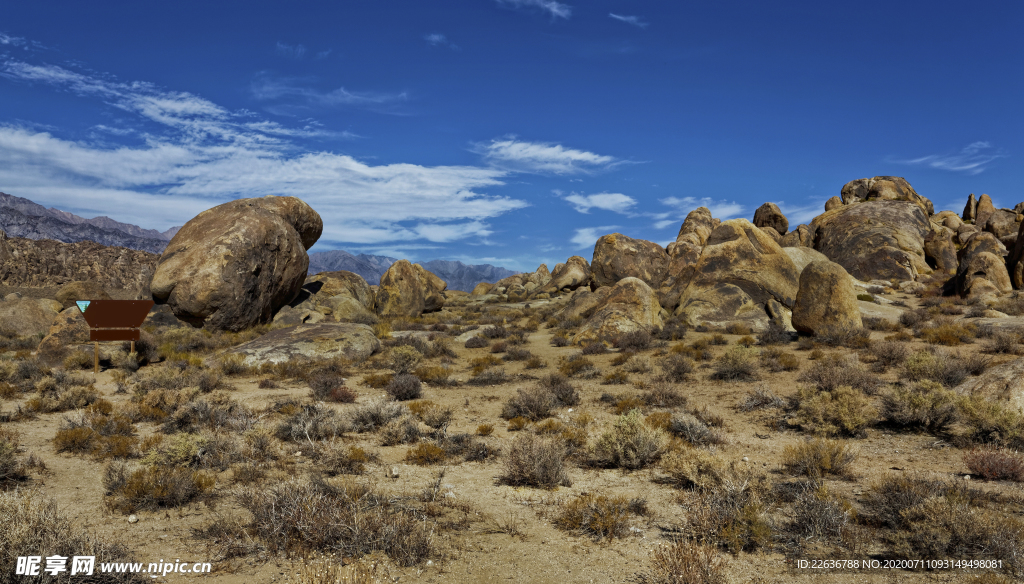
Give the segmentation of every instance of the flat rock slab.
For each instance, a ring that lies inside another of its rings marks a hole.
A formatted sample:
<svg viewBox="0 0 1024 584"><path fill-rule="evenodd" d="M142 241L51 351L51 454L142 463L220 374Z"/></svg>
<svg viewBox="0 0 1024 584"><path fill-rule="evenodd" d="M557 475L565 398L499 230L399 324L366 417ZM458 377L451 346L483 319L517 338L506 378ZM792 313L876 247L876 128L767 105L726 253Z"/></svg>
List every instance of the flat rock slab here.
<svg viewBox="0 0 1024 584"><path fill-rule="evenodd" d="M292 327L274 330L259 338L230 349L227 353L244 354L246 363L250 365L285 362L291 359L304 357L318 359L327 359L340 356L354 360L362 360L379 351L381 346L371 327L367 325L351 323L319 323L315 324L303 324Z"/></svg>
<svg viewBox="0 0 1024 584"><path fill-rule="evenodd" d="M857 303L862 319L871 317L878 318L884 318L892 322L898 322L901 314L904 312L903 309L897 307L877 304L873 302L858 300Z"/></svg>
<svg viewBox="0 0 1024 584"><path fill-rule="evenodd" d="M1024 331L1024 317L1020 316L1004 316L1002 317L994 317L974 318L964 319L964 322L970 323L980 328L986 326L1001 332L1013 332Z"/></svg>
<svg viewBox="0 0 1024 584"><path fill-rule="evenodd" d="M958 386L955 391L962 394L971 395L977 394L1004 403L1008 403L1011 407L1024 412L1024 358L1019 358L1013 361L992 368L976 378L972 378Z"/></svg>

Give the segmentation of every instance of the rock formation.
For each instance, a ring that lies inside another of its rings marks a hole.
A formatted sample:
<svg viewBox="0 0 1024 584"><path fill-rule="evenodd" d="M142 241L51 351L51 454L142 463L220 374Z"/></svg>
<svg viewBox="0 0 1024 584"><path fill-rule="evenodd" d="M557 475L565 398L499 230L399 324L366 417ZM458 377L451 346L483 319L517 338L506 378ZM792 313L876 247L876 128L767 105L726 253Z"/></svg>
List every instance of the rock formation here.
<svg viewBox="0 0 1024 584"><path fill-rule="evenodd" d="M664 279L669 266L669 256L661 246L653 242L628 237L618 233L601 236L596 243L591 268L595 286L612 286L622 279L629 277L637 277L653 288L658 287Z"/></svg>
<svg viewBox="0 0 1024 584"><path fill-rule="evenodd" d="M446 288L445 282L419 265L403 259L394 263L382 277L375 297L375 308L378 315L385 316L403 316L416 317L425 312L440 310L444 304L444 297L442 293Z"/></svg>
<svg viewBox="0 0 1024 584"><path fill-rule="evenodd" d="M959 266L956 277L956 290L961 296L974 298L991 297L1008 291L1012 288L1004 259L1007 252L1004 245L990 233L979 232L974 235L958 253Z"/></svg>
<svg viewBox="0 0 1024 584"><path fill-rule="evenodd" d="M87 281L96 283L110 290L141 291L148 287L158 256L151 253L119 247L109 247L90 241L67 243L50 240L34 240L19 238L9 238L0 234L0 280L6 286L39 287L58 287L73 281Z"/></svg>
<svg viewBox="0 0 1024 584"><path fill-rule="evenodd" d="M918 194L903 177L880 176L872 178L859 179L847 183L841 190L841 198L844 205L851 205L865 201L905 201L913 203L919 207L928 215L932 215L934 211L932 201Z"/></svg>
<svg viewBox="0 0 1024 584"><path fill-rule="evenodd" d="M827 260L812 262L801 271L798 291L792 311L792 325L797 331L813 334L820 334L831 329L844 328L861 328L862 322L856 296L848 273L838 264Z"/></svg>
<svg viewBox="0 0 1024 584"><path fill-rule="evenodd" d="M563 264L558 264L552 273L551 278L547 285L542 288L542 292L553 293L564 290L575 290L580 287L589 285L592 277L590 265L585 259L580 256L572 256Z"/></svg>
<svg viewBox="0 0 1024 584"><path fill-rule="evenodd" d="M322 231L322 220L314 210L296 197L269 197L241 199L220 205L201 213L192 219L174 236L159 260L151 285L153 300L171 306L177 317L196 326L235 331L270 321L276 312L296 296L306 276L308 265L306 250L316 242Z"/></svg>
<svg viewBox="0 0 1024 584"><path fill-rule="evenodd" d="M600 301L585 312L591 314L571 341L575 344L584 344L595 341L611 340L622 334L640 330L651 331L662 326L661 309L653 289L642 280L634 277L626 277L610 287L601 288L597 292L583 295L585 297L597 297Z"/></svg>
<svg viewBox="0 0 1024 584"><path fill-rule="evenodd" d="M1008 258L1007 263L1013 286L1018 289L1024 289L1024 222L1022 222L1019 229L1017 239L1012 251Z"/></svg>
<svg viewBox="0 0 1024 584"><path fill-rule="evenodd" d="M754 225L760 228L771 228L775 230L779 236L784 236L788 232L789 226L788 221L776 204L770 202L766 202L755 211L753 222Z"/></svg>
<svg viewBox="0 0 1024 584"><path fill-rule="evenodd" d="M975 222L977 215L977 207L978 203L977 199L972 192L969 196L962 215L962 220L965 222Z"/></svg>
<svg viewBox="0 0 1024 584"><path fill-rule="evenodd" d="M667 310L674 310L678 305L680 297L692 278L696 264L711 233L721 223L712 217L710 210L705 207L699 207L689 213L681 226L676 241L669 244L666 250L670 258L668 270L665 278L658 290L659 303Z"/></svg>
<svg viewBox="0 0 1024 584"><path fill-rule="evenodd" d="M800 224L786 235L779 241L780 246L785 247L814 247L814 227L804 224ZM836 207L841 207L841 204Z"/></svg>
<svg viewBox="0 0 1024 584"><path fill-rule="evenodd" d="M61 309L60 303L49 299L19 298L0 302L0 333L15 334L19 336L34 336L46 334Z"/></svg>
<svg viewBox="0 0 1024 584"><path fill-rule="evenodd" d="M64 285L56 294L56 300L60 305L60 311L76 305L76 301L81 300L108 300L112 298L99 283L91 281L75 281Z"/></svg>
<svg viewBox="0 0 1024 584"><path fill-rule="evenodd" d="M983 194L979 199L976 208L976 214L974 224L980 229L982 229L990 216L995 210L992 200L987 194Z"/></svg>
<svg viewBox="0 0 1024 584"><path fill-rule="evenodd" d="M302 324L297 326L273 330L257 339L232 348L227 353L244 355L246 364L279 363L301 357L324 359L340 357L356 361L363 360L380 350L380 342L375 336L371 327L363 324L349 323L320 323L318 324Z"/></svg>

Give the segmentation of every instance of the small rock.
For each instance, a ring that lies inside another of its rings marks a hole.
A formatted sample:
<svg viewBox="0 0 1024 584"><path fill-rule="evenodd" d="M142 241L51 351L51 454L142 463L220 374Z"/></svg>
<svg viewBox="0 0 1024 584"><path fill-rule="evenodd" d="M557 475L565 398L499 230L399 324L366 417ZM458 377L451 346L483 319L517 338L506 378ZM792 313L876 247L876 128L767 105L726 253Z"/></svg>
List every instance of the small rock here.
<svg viewBox="0 0 1024 584"><path fill-rule="evenodd" d="M134 524L139 522L139 519L137 515L133 514L128 517L128 521L130 524Z"/></svg>
<svg viewBox="0 0 1024 584"><path fill-rule="evenodd" d="M749 457L744 456L741 460L745 462L747 462L749 461Z"/></svg>
<svg viewBox="0 0 1024 584"><path fill-rule="evenodd" d="M971 478L971 476L969 475L964 475L964 480L970 480Z"/></svg>

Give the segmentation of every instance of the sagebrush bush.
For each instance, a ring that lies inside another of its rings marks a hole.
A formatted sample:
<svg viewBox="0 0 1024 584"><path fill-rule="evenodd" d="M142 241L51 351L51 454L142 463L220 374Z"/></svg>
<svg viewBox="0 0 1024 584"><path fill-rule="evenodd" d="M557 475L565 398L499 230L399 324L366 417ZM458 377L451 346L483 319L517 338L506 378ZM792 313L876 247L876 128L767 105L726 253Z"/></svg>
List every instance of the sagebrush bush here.
<svg viewBox="0 0 1024 584"><path fill-rule="evenodd" d="M711 428L692 414L679 413L672 416L666 428L670 433L696 447L722 444L726 442L725 436L719 430Z"/></svg>
<svg viewBox="0 0 1024 584"><path fill-rule="evenodd" d="M407 462L421 466L436 464L446 461L447 454L444 448L428 442L422 442L408 450L404 459Z"/></svg>
<svg viewBox="0 0 1024 584"><path fill-rule="evenodd" d="M865 494L864 505L875 521L882 525L898 529L906 529L909 525L910 516L905 512L920 505L929 499L938 497L954 499L970 504L983 496L982 492L971 487L966 482L935 478L929 478L921 474L909 473L887 473L873 483L869 491Z"/></svg>
<svg viewBox="0 0 1024 584"><path fill-rule="evenodd" d="M852 471L850 467L857 457L857 453L850 448L845 442L821 439L816 439L812 441L805 441L795 446L787 446L784 450L781 463L793 474L808 476L812 478L818 478L830 475L841 476L849 476Z"/></svg>
<svg viewBox="0 0 1024 584"><path fill-rule="evenodd" d="M667 441L664 431L650 427L645 424L640 410L633 410L617 419L613 427L598 438L592 449L591 460L594 465L616 468L635 469L644 467L658 460L662 454Z"/></svg>
<svg viewBox="0 0 1024 584"><path fill-rule="evenodd" d="M861 391L848 386L841 386L831 391L817 391L811 388L804 388L799 391L796 398L798 403L794 420L806 431L827 436L836 435L857 436L862 434L863 430L877 421L877 411L867 396Z"/></svg>
<svg viewBox="0 0 1024 584"><path fill-rule="evenodd" d="M722 557L714 547L681 539L679 539L669 545L662 545L654 549L652 556L652 570L643 576L642 582L652 584L726 584L727 580Z"/></svg>
<svg viewBox="0 0 1024 584"><path fill-rule="evenodd" d="M588 379L596 377L600 373L593 363L581 353L577 353L566 357L560 358L558 367L558 371L562 374L568 377L578 377Z"/></svg>
<svg viewBox="0 0 1024 584"><path fill-rule="evenodd" d="M927 327L921 329L919 335L925 342L932 344L938 344L950 346L955 346L964 343L972 342L977 333L977 329L973 324L960 322L940 322L937 318L933 326Z"/></svg>
<svg viewBox="0 0 1024 584"><path fill-rule="evenodd" d="M786 406L786 401L774 394L767 385L761 385L756 389L747 393L743 400L739 405L740 411L750 411L767 408L782 408Z"/></svg>
<svg viewBox="0 0 1024 584"><path fill-rule="evenodd" d="M684 407L689 399L674 386L668 383L661 381L656 381L650 385L648 391L644 392L640 397L641 402L647 407L669 408Z"/></svg>
<svg viewBox="0 0 1024 584"><path fill-rule="evenodd" d="M646 504L643 500L631 499L622 495L612 497L587 493L580 495L564 504L553 522L556 527L568 531L589 536L597 540L628 536L630 517L639 511L646 509Z"/></svg>
<svg viewBox="0 0 1024 584"><path fill-rule="evenodd" d="M105 504L111 510L127 514L145 509L150 510L162 507L178 507L202 497L212 490L216 480L211 474L186 467L132 466L115 461L108 464L103 474L103 484L108 494Z"/></svg>
<svg viewBox="0 0 1024 584"><path fill-rule="evenodd" d="M553 488L559 486L571 486L572 482L565 469L566 445L558 438L549 438L531 434L519 434L507 447L504 457L503 472L499 479L502 483L517 486L531 486L543 488Z"/></svg>
<svg viewBox="0 0 1024 584"><path fill-rule="evenodd" d="M758 344L766 346L784 344L790 343L793 339L794 335L788 331L781 325L773 321L769 323L765 329L757 334L757 340Z"/></svg>
<svg viewBox="0 0 1024 584"><path fill-rule="evenodd" d="M758 366L750 350L739 347L735 347L722 355L715 364L711 375L711 379L730 381L752 381L758 379Z"/></svg>
<svg viewBox="0 0 1024 584"><path fill-rule="evenodd" d="M484 348L489 346L489 343L487 339L481 336L477 335L470 338L466 341L464 345L466 349Z"/></svg>
<svg viewBox="0 0 1024 584"><path fill-rule="evenodd" d="M1017 449L1024 449L1024 415L1007 404L990 400L978 395L960 396L957 405L959 419L965 431L961 438L974 443L988 443L992 442Z"/></svg>
<svg viewBox="0 0 1024 584"><path fill-rule="evenodd" d="M417 420L413 415L407 414L390 421L381 429L379 438L381 446L391 446L401 444L407 444L417 442L420 438L421 434Z"/></svg>
<svg viewBox="0 0 1024 584"><path fill-rule="evenodd" d="M971 473L987 480L1008 480L1018 482L1024 482L1024 455L1002 448L990 448L975 448L965 453L963 457L964 464L970 469Z"/></svg>
<svg viewBox="0 0 1024 584"><path fill-rule="evenodd" d="M947 387L955 387L964 381L973 371L982 372L987 364L968 357L963 357L959 354L936 351L923 350L914 353L907 358L901 371L902 378L911 381L930 380L938 382Z"/></svg>
<svg viewBox="0 0 1024 584"><path fill-rule="evenodd" d="M652 340L650 332L643 330L637 330L621 334L614 339L613 346L622 351L640 352L646 350L650 347Z"/></svg>
<svg viewBox="0 0 1024 584"><path fill-rule="evenodd" d="M407 345L402 345L391 348L388 358L388 366L395 372L396 377L401 375L410 373L419 363L423 357L422 353L411 346Z"/></svg>
<svg viewBox="0 0 1024 584"><path fill-rule="evenodd" d="M881 396L881 416L890 424L903 428L918 428L937 433L946 432L957 419L957 395L954 391L946 389L938 382L930 381L922 381L911 385L897 387L892 391Z"/></svg>
<svg viewBox="0 0 1024 584"><path fill-rule="evenodd" d="M695 448L683 448L670 451L661 461L661 467L669 476L672 481L677 487L691 489L711 489L720 486L730 475L730 470L724 461L707 450Z"/></svg>
<svg viewBox="0 0 1024 584"><path fill-rule="evenodd" d="M419 378L414 375L408 374L396 374L394 378L385 386L385 390L391 397L397 401L401 401L417 399L422 395L422 384Z"/></svg>
<svg viewBox="0 0 1024 584"><path fill-rule="evenodd" d="M795 355L784 350L778 347L770 346L761 351L759 357L760 366L772 372L791 371L799 370L799 360Z"/></svg>
<svg viewBox="0 0 1024 584"><path fill-rule="evenodd" d="M335 410L321 404L310 404L302 406L296 411L278 424L275 430L276 436L281 440L299 442L307 442L313 440L321 440L338 436L344 433L348 428L348 424L338 416ZM363 408L372 407L368 405Z"/></svg>
<svg viewBox="0 0 1024 584"><path fill-rule="evenodd" d="M860 368L853 360L840 356L830 356L830 357L818 360L798 377L798 381L811 383L816 390L830 392L842 386L852 387L870 395L875 393L883 383L877 376Z"/></svg>
<svg viewBox="0 0 1024 584"><path fill-rule="evenodd" d="M506 402L502 410L501 417L508 420L519 418L535 421L550 417L552 410L558 405L555 397L550 391L538 386L518 389L517 394Z"/></svg>
<svg viewBox="0 0 1024 584"><path fill-rule="evenodd" d="M676 383L686 381L695 369L694 363L689 357L676 353L670 353L659 361L659 365L663 372L666 379Z"/></svg>
<svg viewBox="0 0 1024 584"><path fill-rule="evenodd" d="M856 518L856 512L852 504L842 496L832 492L825 484L813 481L806 483L796 499L793 511L793 520L789 531L797 534L804 539L812 538L826 541L839 542L845 532Z"/></svg>
<svg viewBox="0 0 1024 584"><path fill-rule="evenodd" d="M905 344L900 342L888 340L876 343L870 348L870 353L875 359L875 366L876 370L883 372L892 367L896 367L902 365L909 355L909 350Z"/></svg>

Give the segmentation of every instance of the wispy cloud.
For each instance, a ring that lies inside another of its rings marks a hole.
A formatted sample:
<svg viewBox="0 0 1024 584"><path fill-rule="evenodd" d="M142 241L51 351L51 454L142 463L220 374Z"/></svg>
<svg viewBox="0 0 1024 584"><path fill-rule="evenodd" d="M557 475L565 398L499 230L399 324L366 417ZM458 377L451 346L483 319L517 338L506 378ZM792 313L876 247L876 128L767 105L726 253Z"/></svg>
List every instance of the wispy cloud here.
<svg viewBox="0 0 1024 584"><path fill-rule="evenodd" d="M690 211L701 206L707 207L715 218L726 219L737 217L744 213L745 207L739 203L708 198L683 197L683 198L670 197L658 200L663 204L674 209L671 211L655 215L654 229L662 229L672 225L680 225Z"/></svg>
<svg viewBox="0 0 1024 584"><path fill-rule="evenodd" d="M24 38L11 36L4 33L0 33L0 45L6 45L21 46L27 44Z"/></svg>
<svg viewBox="0 0 1024 584"><path fill-rule="evenodd" d="M437 33L431 33L423 36L424 40L433 46L447 47L453 50L459 50L459 46L449 41L445 34Z"/></svg>
<svg viewBox="0 0 1024 584"><path fill-rule="evenodd" d="M609 17L622 22L641 28L648 27L649 23L642 21L639 16L627 15L620 15L612 13L609 13Z"/></svg>
<svg viewBox="0 0 1024 584"><path fill-rule="evenodd" d="M408 100L408 95L404 92L395 93L350 91L344 87L324 91L311 86L315 80L307 78L281 77L273 77L267 74L260 74L255 78L250 87L252 94L256 99L267 102L274 102L286 112L294 115L297 111L317 107L355 106L386 113L397 113L394 107Z"/></svg>
<svg viewBox="0 0 1024 584"><path fill-rule="evenodd" d="M515 171L545 174L573 174L586 173L609 168L620 162L614 157L565 147L558 144L521 141L512 136L506 138L493 140L488 144L478 144L475 148L490 164Z"/></svg>
<svg viewBox="0 0 1024 584"><path fill-rule="evenodd" d="M211 206L237 198L276 195L298 196L318 211L324 220L323 242L377 244L384 242L444 242L487 237L492 232L486 220L528 205L525 201L487 194L483 189L502 185L508 171L493 167L455 166L426 166L399 163L374 166L343 154L304 151L291 140L324 131L312 121L296 128L260 119L251 112L233 112L194 94L172 91L141 82L123 82L61 68L8 61L0 66L0 75L8 79L49 85L87 99L97 99L128 113L145 128L133 145L65 139L51 130L0 124L0 183L10 192L48 205L73 206L73 212L113 215L118 220L160 228L178 225Z"/></svg>
<svg viewBox="0 0 1024 584"><path fill-rule="evenodd" d="M593 248L598 238L606 234L613 232L620 227L613 224L609 226L605 226L581 228L575 229L573 237L570 240L576 250L587 248Z"/></svg>
<svg viewBox="0 0 1024 584"><path fill-rule="evenodd" d="M278 41L276 44L276 53L281 56L296 59L301 59L306 54L307 50L305 46L301 44L292 45Z"/></svg>
<svg viewBox="0 0 1024 584"><path fill-rule="evenodd" d="M553 0L496 0L499 4L508 5L517 8L538 8L551 14L552 18L562 18L566 19L570 18L572 10L569 5Z"/></svg>
<svg viewBox="0 0 1024 584"><path fill-rule="evenodd" d="M589 213L590 209L595 208L623 214L627 213L638 202L634 199L626 195L619 193L601 193L589 195L585 195L574 192L564 198L579 212L584 214Z"/></svg>
<svg viewBox="0 0 1024 584"><path fill-rule="evenodd" d="M978 174L986 170L988 164L999 158L1003 158L1009 156L1002 151L993 149L991 143L984 141L978 141L969 145L956 154L936 154L908 160L890 159L891 162L913 165L920 165L943 170L958 172L965 172L972 175Z"/></svg>

